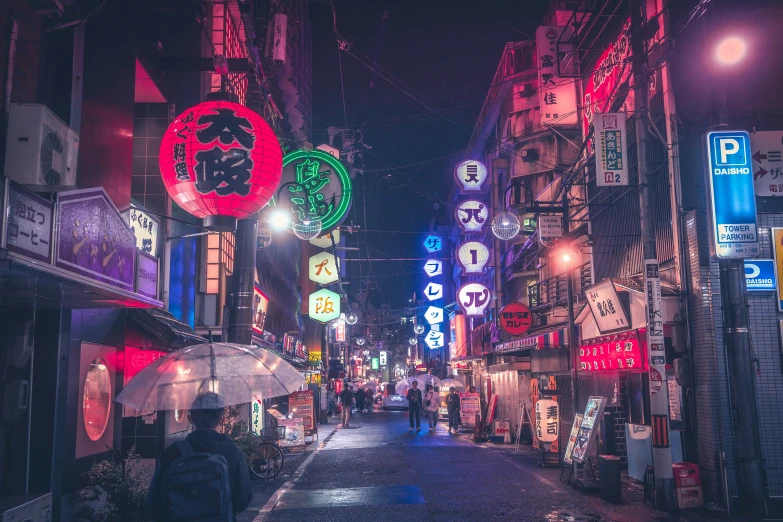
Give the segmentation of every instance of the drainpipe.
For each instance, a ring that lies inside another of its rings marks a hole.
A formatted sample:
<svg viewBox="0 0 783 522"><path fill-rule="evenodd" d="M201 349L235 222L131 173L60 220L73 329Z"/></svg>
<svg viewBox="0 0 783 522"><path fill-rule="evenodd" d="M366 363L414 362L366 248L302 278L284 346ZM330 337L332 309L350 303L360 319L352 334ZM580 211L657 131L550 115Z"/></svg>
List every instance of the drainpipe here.
<svg viewBox="0 0 783 522"><path fill-rule="evenodd" d="M17 19L11 16L11 34L9 42L8 59L5 98L4 106L6 114L8 114L10 110L12 89L13 85L13 79L15 64L15 59L19 28Z"/></svg>

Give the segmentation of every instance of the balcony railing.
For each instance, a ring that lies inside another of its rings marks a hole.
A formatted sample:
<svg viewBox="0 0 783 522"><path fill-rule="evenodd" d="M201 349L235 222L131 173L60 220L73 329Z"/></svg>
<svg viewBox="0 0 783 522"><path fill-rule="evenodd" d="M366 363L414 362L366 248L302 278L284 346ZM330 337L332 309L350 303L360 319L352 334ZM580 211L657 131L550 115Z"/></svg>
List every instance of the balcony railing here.
<svg viewBox="0 0 783 522"><path fill-rule="evenodd" d="M567 282L565 274L561 274L542 281L528 287L528 296L530 308L538 309L550 306L563 305L567 304ZM592 284L592 270L591 263L589 262L578 267L573 270L574 292L576 296L584 297L584 289Z"/></svg>

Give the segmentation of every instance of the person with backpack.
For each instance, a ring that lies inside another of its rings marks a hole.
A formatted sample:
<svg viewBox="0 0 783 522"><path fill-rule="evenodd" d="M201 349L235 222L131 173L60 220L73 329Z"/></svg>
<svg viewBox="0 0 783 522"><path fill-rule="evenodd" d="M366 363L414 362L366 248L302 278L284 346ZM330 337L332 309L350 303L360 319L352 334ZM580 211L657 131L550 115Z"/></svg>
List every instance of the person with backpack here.
<svg viewBox="0 0 783 522"><path fill-rule="evenodd" d="M409 431L413 431L414 427L414 417L415 419L416 431L420 431L420 412L422 405L422 395L421 390L418 389L418 382L414 380L411 384L412 388L407 391L406 398L409 404L409 417L410 427Z"/></svg>
<svg viewBox="0 0 783 522"><path fill-rule="evenodd" d="M355 395L357 407L357 412L361 414L364 409L365 395L365 391L360 387L357 391Z"/></svg>
<svg viewBox="0 0 783 522"><path fill-rule="evenodd" d="M147 505L149 515L157 522L179 522L194 521L235 522L235 514L245 511L252 498L249 472L246 457L230 437L216 431L224 416L224 403L217 393L207 392L196 396L188 417L194 429L185 439L177 442L165 449L161 459L157 463L156 470L148 492Z"/></svg>
<svg viewBox="0 0 783 522"><path fill-rule="evenodd" d="M452 433L452 428L456 434L457 433L459 424L461 407L459 394L456 391L455 387L451 386L450 389L450 393L447 395L446 400L449 422L449 433Z"/></svg>
<svg viewBox="0 0 783 522"><path fill-rule="evenodd" d="M349 421L351 414L352 405L354 398L354 394L351 387L346 387L339 393L339 398L342 410L341 417L341 426L345 428L349 427Z"/></svg>

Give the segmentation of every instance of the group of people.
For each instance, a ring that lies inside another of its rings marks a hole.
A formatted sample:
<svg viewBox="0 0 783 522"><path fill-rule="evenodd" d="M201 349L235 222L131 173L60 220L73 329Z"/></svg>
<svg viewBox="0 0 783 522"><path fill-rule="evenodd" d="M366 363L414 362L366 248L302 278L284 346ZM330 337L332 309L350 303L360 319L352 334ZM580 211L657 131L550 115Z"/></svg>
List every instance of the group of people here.
<svg viewBox="0 0 783 522"><path fill-rule="evenodd" d="M439 392L429 383L425 384L425 388L423 396L421 391L418 387L418 381L413 381L406 395L409 405L409 419L410 427L409 431L413 431L415 426L416 431L420 431L420 417L422 412L426 415L429 422L429 431L435 431L439 415L439 410L441 406L441 397ZM449 393L446 397L446 403L449 421L449 433L457 433L460 422L460 398L454 387L450 387Z"/></svg>
<svg viewBox="0 0 783 522"><path fill-rule="evenodd" d="M375 395L371 389L367 389L359 388L355 393L352 386L345 386L337 396L337 402L341 410L341 427L349 427L349 422L354 403L358 412L367 412L371 414Z"/></svg>

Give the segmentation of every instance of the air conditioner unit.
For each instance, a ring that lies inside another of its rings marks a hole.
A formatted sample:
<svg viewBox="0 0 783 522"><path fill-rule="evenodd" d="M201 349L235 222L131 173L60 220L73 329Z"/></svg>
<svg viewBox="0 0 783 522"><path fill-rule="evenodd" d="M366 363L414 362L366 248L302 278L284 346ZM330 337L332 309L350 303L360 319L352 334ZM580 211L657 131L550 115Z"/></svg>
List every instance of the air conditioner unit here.
<svg viewBox="0 0 783 522"><path fill-rule="evenodd" d="M13 497L0 501L0 522L50 522L52 519L52 506L51 493L47 493L20 497Z"/></svg>
<svg viewBox="0 0 783 522"><path fill-rule="evenodd" d="M12 104L10 109L4 170L5 175L14 181L32 190L45 191L55 191L75 188L79 135L60 119L46 106L38 104Z"/></svg>

